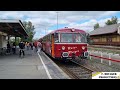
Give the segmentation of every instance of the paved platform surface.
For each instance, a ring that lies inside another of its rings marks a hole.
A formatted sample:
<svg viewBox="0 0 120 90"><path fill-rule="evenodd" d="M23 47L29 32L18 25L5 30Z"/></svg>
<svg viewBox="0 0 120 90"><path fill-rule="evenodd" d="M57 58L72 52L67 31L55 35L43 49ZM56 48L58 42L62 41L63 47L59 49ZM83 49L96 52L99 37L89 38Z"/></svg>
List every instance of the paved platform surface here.
<svg viewBox="0 0 120 90"><path fill-rule="evenodd" d="M18 54L14 55L10 55L0 56L0 79L70 79L69 76L66 75L57 65L44 54L44 52L38 53L37 53L33 50L29 50L27 51L26 49L25 54L26 54L24 58L20 58Z"/></svg>

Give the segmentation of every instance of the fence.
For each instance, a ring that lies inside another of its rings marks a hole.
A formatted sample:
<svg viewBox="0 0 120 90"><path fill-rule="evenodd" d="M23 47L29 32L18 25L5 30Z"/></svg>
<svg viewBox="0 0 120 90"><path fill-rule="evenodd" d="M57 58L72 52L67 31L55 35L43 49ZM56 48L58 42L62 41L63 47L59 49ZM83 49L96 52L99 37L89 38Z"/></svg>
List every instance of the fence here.
<svg viewBox="0 0 120 90"><path fill-rule="evenodd" d="M100 56L91 54L92 51L87 51L89 52L90 60L92 56L93 57L100 58L101 59L101 63L103 63L103 59L105 60L109 60L109 65L111 65L111 61L116 62L120 62L120 60L118 60L111 58L112 55L115 56L116 56L120 57L119 54L114 54L114 55L112 54L114 53L108 53L108 54L105 52L98 51L94 51L94 53L100 53ZM108 56L108 58L102 56L104 55L102 54L107 54Z"/></svg>

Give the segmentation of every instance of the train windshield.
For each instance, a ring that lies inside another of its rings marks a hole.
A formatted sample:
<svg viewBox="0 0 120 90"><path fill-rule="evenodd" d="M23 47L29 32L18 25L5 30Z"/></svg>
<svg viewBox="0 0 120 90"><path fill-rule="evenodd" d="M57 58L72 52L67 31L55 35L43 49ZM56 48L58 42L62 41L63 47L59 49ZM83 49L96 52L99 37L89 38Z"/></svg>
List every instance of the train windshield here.
<svg viewBox="0 0 120 90"><path fill-rule="evenodd" d="M61 42L66 43L87 43L86 36L85 34L77 33L62 33L61 36Z"/></svg>

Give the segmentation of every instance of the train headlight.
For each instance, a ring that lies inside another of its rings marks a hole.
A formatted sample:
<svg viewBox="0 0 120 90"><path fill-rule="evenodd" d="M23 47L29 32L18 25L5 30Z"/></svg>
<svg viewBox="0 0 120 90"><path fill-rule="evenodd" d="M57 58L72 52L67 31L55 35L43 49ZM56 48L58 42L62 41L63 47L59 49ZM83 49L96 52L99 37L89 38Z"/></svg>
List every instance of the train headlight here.
<svg viewBox="0 0 120 90"><path fill-rule="evenodd" d="M65 46L62 46L62 50L65 50Z"/></svg>
<svg viewBox="0 0 120 90"><path fill-rule="evenodd" d="M82 46L83 51L85 48L85 46Z"/></svg>

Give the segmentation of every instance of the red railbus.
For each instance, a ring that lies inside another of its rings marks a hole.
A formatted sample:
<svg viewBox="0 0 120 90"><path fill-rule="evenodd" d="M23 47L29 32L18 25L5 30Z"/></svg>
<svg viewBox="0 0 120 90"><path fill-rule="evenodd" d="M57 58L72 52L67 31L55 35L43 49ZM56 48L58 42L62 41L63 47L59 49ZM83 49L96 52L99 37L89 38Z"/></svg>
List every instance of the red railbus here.
<svg viewBox="0 0 120 90"><path fill-rule="evenodd" d="M53 31L50 33L39 39L42 41L42 50L46 53L50 55L52 57L56 59L68 60L77 58L82 59L86 59L88 57L87 46L87 39L86 32L83 30L71 28L62 28L64 29L60 29Z"/></svg>

